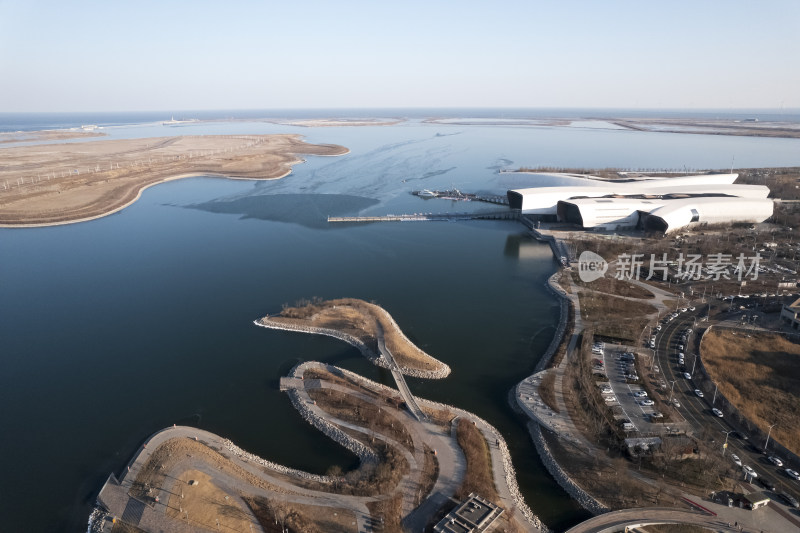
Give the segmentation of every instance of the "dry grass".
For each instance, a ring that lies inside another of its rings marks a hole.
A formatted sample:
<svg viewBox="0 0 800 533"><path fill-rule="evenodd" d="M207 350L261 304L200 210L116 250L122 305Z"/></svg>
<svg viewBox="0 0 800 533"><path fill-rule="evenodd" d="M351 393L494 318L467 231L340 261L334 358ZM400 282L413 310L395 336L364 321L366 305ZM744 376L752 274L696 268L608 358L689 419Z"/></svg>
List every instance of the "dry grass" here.
<svg viewBox="0 0 800 533"><path fill-rule="evenodd" d="M441 362L416 347L402 332L383 308L359 299L346 298L324 301L318 299L300 301L295 307L284 307L277 321L286 320L303 325L332 329L346 333L358 338L377 353L377 337L379 329L383 331L384 339L387 348L392 354L399 365L410 369L426 371L437 371L445 366Z"/></svg>
<svg viewBox="0 0 800 533"><path fill-rule="evenodd" d="M193 525L204 527L208 529L231 529L235 531L248 531L251 524L251 517L243 508L237 498L232 497L216 485L210 476L196 470L187 470L180 475L174 486L174 491L170 496L166 513L169 517L181 520ZM197 485L189 485L190 480L198 481Z"/></svg>
<svg viewBox="0 0 800 533"><path fill-rule="evenodd" d="M335 417L339 418L389 437L403 444L409 451L414 452L414 446L410 434L404 426L402 419L393 415L385 409L339 391L324 389L312 389L307 391L310 397L317 402L318 406Z"/></svg>
<svg viewBox="0 0 800 533"><path fill-rule="evenodd" d="M381 523L380 531L387 533L404 533L405 531L401 524L402 518L402 495L398 492L384 499L366 504L373 519Z"/></svg>
<svg viewBox="0 0 800 533"><path fill-rule="evenodd" d="M800 453L800 354L800 344L792 342L778 334L711 329L704 337L701 346L703 362L710 376L719 387L720 392L748 419L766 432L771 424L776 424L770 435L794 453Z"/></svg>
<svg viewBox="0 0 800 533"><path fill-rule="evenodd" d="M456 499L464 499L473 492L497 504L501 504L495 486L492 471L492 464L488 446L483 434L471 421L462 418L458 420L457 433L458 443L465 455L467 464L465 476L461 486L455 494Z"/></svg>
<svg viewBox="0 0 800 533"><path fill-rule="evenodd" d="M140 470L131 487L130 494L135 497L147 501L152 500L149 488L163 487L166 482L165 472L169 471L187 456L200 459L219 470L240 478L256 487L281 493L286 491L265 481L230 461L227 457L200 442L190 439L181 437L168 440L163 443L154 451Z"/></svg>
<svg viewBox="0 0 800 533"><path fill-rule="evenodd" d="M269 499L261 497L253 497L244 499L266 533L282 533L283 529L287 529L292 533L298 532L309 533L339 533L352 532L355 528L356 519L353 512L345 509L305 505L276 499ZM246 528L239 531L250 531Z"/></svg>
<svg viewBox="0 0 800 533"><path fill-rule="evenodd" d="M619 280L614 277L602 277L596 280L589 282L585 282L580 279L577 270L572 273L573 282L581 289L586 289L613 295L641 299L654 299L653 293L639 286L624 280Z"/></svg>
<svg viewBox="0 0 800 533"><path fill-rule="evenodd" d="M416 501L417 505L421 504L431 492L438 478L439 472L439 463L433 449L426 445L424 445L425 457L420 480L420 488L418 493L421 497Z"/></svg>
<svg viewBox="0 0 800 533"><path fill-rule="evenodd" d="M637 342L648 321L648 315L656 314L656 308L652 305L639 301L616 297L607 294L587 291L579 291L582 321L593 328L596 335L610 337Z"/></svg>
<svg viewBox="0 0 800 533"><path fill-rule="evenodd" d="M544 435L550 449L560 466L569 473L571 479L588 492L613 509L619 509L638 506L668 506L677 505L680 501L666 485L660 482L652 484L641 481L632 476L629 470L631 463L622 457L610 458L598 454L588 455L578 448L545 432Z"/></svg>
<svg viewBox="0 0 800 533"><path fill-rule="evenodd" d="M124 139L8 147L3 149L3 165L0 169L0 181L7 181L14 186L0 194L0 224L18 225L25 224L46 225L94 218L112 213L135 201L144 188L179 176L212 174L250 178L273 179L285 175L293 165L302 161L296 154L340 155L348 151L340 146L307 144L296 135L222 135L218 136L184 136L141 139Z"/></svg>

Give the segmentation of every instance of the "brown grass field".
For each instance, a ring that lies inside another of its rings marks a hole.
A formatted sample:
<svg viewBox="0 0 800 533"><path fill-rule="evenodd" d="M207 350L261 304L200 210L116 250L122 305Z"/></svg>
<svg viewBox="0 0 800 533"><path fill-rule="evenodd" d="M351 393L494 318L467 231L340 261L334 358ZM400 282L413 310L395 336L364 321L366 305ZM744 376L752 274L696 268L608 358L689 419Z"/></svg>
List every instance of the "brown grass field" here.
<svg viewBox="0 0 800 533"><path fill-rule="evenodd" d="M705 334L701 346L701 355L708 373L718 386L721 393L739 409L742 414L766 432L771 424L778 424L771 430L771 436L795 453L800 453L800 344L792 342L778 334L713 329Z"/></svg>
<svg viewBox="0 0 800 533"><path fill-rule="evenodd" d="M580 279L577 271L572 273L573 283L582 289L587 289L617 296L628 297L642 299L650 299L654 298L654 294L644 288L624 280L619 280L614 277L602 277L596 280L589 282L585 282Z"/></svg>
<svg viewBox="0 0 800 533"><path fill-rule="evenodd" d="M300 325L331 329L347 333L360 339L377 353L377 337L379 328L383 330L385 345L400 366L415 370L428 371L440 371L445 365L420 349L408 339L394 322L388 312L379 306L362 300L350 298L323 301L318 299L311 301L302 301L294 307L285 307L278 317L266 317L261 320L279 322L283 321Z"/></svg>
<svg viewBox="0 0 800 533"><path fill-rule="evenodd" d="M457 440L465 455L467 464L466 473L463 483L454 496L459 499L465 499L472 491L496 504L501 503L495 487L492 472L491 458L486 440L481 432L471 421L464 419L459 419L457 429Z"/></svg>
<svg viewBox="0 0 800 533"><path fill-rule="evenodd" d="M653 315L657 312L655 307L645 302L612 296L604 293L581 290L579 294L581 310L581 316L584 323L591 326L594 330L595 335L614 337L634 341L638 339L649 319L647 315Z"/></svg>
<svg viewBox="0 0 800 533"><path fill-rule="evenodd" d="M334 145L315 145L303 142L298 135L212 135L110 140L6 147L2 149L3 163L0 167L0 226L37 226L70 223L104 216L120 210L134 202L145 188L169 180L187 176L210 175L252 179L277 179L289 173L292 166L303 161L299 154L322 155L341 155L347 153L347 148Z"/></svg>

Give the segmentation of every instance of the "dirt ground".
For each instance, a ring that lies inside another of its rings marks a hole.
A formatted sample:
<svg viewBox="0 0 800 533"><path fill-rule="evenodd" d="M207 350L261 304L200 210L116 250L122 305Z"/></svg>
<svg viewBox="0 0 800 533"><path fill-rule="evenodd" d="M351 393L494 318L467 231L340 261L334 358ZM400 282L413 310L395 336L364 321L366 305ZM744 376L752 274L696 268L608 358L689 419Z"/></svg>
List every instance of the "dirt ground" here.
<svg viewBox="0 0 800 533"><path fill-rule="evenodd" d="M770 436L795 453L800 453L800 399L797 395L800 385L800 344L788 340L779 334L762 332L713 329L705 334L701 346L701 355L706 368L714 382L718 384L720 392L739 409L742 414L766 432L771 424L775 424Z"/></svg>
<svg viewBox="0 0 800 533"><path fill-rule="evenodd" d="M303 142L299 135L224 135L220 136L187 136L99 141L8 147L1 150L3 164L0 168L0 226L53 225L92 219L118 211L136 200L143 189L161 182L182 177L202 175L219 175L233 178L276 179L290 173L291 166L302 161L298 154L321 155L341 155L349 152L346 148L335 145L314 145Z"/></svg>
<svg viewBox="0 0 800 533"><path fill-rule="evenodd" d="M187 470L180 475L176 483L176 492L171 495L168 504L167 515L176 518L210 529L223 529L237 531L248 531L252 523L251 516L244 510L244 506L237 497L232 497L213 483L213 479L206 474L195 470ZM195 481L196 485L190 485L190 481Z"/></svg>

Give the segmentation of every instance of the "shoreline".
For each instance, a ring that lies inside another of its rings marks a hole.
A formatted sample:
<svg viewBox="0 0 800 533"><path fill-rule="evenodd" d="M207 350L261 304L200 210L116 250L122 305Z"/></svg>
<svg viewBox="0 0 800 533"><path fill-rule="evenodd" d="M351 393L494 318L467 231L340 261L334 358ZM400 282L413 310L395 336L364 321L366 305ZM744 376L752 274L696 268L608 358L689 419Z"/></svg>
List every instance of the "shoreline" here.
<svg viewBox="0 0 800 533"><path fill-rule="evenodd" d="M294 166L304 162L305 155L336 156L349 154L351 150L339 145L306 143L298 134L273 134L269 135L241 135L187 136L95 141L80 143L24 146L3 149L6 165L0 172L0 227L9 228L47 227L90 221L113 214L135 203L146 189L155 185L184 178L205 176L244 180L276 180L290 175Z"/></svg>
<svg viewBox="0 0 800 533"><path fill-rule="evenodd" d="M292 500L305 496L313 497L324 507L326 499L339 500L342 508L360 509L364 503L386 498L343 493L335 490L335 485L342 479L341 475L314 474L276 463L242 449L227 437L197 428L174 425L154 432L145 439L122 467L120 477L111 472L96 497L96 505L89 518L89 529L98 532L104 523L123 514L135 488L135 482L150 466L149 461L163 446L176 439L188 439L220 453L243 473L256 475L258 486L239 483L228 466L221 476L223 483L249 489L251 493L270 492L277 497ZM339 374L356 384L383 397L394 397L398 391L345 369L314 361L306 361L297 365L289 372L285 388L291 403L307 423L335 442L353 452L364 466L376 460L374 449L352 434L375 435L375 428L355 426L322 409L308 395L308 389L324 388L311 379L304 380L305 370L322 370ZM519 493L514 469L504 438L496 428L475 414L452 406L420 398L421 402L429 409L454 415L449 424L461 418L471 421L481 432L489 449L492 478L498 489L497 496L507 510L516 508L521 516L512 520L526 530L545 533L550 531L532 511ZM433 447L435 456L438 447L440 461L447 461L442 467L443 479L436 475L435 483L421 504L408 514L404 508L402 523L424 523L434 516L437 494L451 494L464 482L466 473L460 469L454 429L437 430L435 426L403 418L403 423L415 444L416 452L404 453L409 462L419 464L419 455L425 447L418 447L417 439L426 436L422 443ZM158 514L155 505L145 510L147 523L167 524L176 518ZM168 485L153 485L156 494L147 496L158 504L160 496L167 506L171 492ZM379 439L402 449L401 443L382 433ZM366 524L374 512L365 508L360 521ZM195 465L188 463L184 467L172 465L168 470L183 471ZM413 502L414 493L409 494L401 491L404 499ZM405 485L411 477L404 476L397 486ZM197 461L204 462L211 459L198 456ZM319 485L303 485L303 480ZM323 489L322 486L333 486L334 490ZM334 384L332 391L340 387Z"/></svg>
<svg viewBox="0 0 800 533"><path fill-rule="evenodd" d="M43 223L21 224L10 224L0 223L0 228L31 228L50 227L81 223L103 218L117 213L132 205L139 200L144 191L150 188L161 184L186 178L199 178L206 177L237 180L264 181L268 181L280 179L291 174L291 168L282 175L272 178L249 178L230 176L221 174L205 173L199 174L191 173L187 173L166 177L159 181L145 185L140 189L134 198L125 204L103 213L93 216L86 217L78 219Z"/></svg>

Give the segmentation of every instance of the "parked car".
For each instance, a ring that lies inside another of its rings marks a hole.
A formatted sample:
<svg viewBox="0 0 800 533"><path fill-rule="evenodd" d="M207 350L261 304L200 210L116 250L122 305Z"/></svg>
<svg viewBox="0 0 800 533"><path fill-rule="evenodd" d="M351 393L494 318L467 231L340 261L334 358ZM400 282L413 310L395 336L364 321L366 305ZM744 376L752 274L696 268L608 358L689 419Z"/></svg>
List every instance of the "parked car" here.
<svg viewBox="0 0 800 533"><path fill-rule="evenodd" d="M784 466L783 465L783 463L781 459L776 456L772 455L768 457L769 461L771 462L778 467Z"/></svg>
<svg viewBox="0 0 800 533"><path fill-rule="evenodd" d="M672 403L676 408L682 407L681 406L681 405L677 398L673 398Z"/></svg>
<svg viewBox="0 0 800 533"><path fill-rule="evenodd" d="M712 410L711 410L714 415L721 418L723 417L723 413L717 408L712 408ZM779 464L778 466L780 466Z"/></svg>
<svg viewBox="0 0 800 533"><path fill-rule="evenodd" d="M643 390L640 390L633 393L634 396L637 397L643 398L648 396L648 394L647 392Z"/></svg>
<svg viewBox="0 0 800 533"><path fill-rule="evenodd" d="M739 457L735 454L731 454L731 456L730 456L733 462L738 466L742 467L742 463Z"/></svg>
<svg viewBox="0 0 800 533"><path fill-rule="evenodd" d="M650 414L651 421L652 420L662 419L663 418L663 414L657 411Z"/></svg>
<svg viewBox="0 0 800 533"><path fill-rule="evenodd" d="M643 406L650 406L654 405L654 401L650 399L642 399L644 400L639 400L639 404Z"/></svg>
<svg viewBox="0 0 800 533"><path fill-rule="evenodd" d="M773 481L768 478L762 476L762 477L759 478L759 482L765 489L769 490L773 490L775 489L775 485Z"/></svg>
<svg viewBox="0 0 800 533"><path fill-rule="evenodd" d="M745 473L749 476L754 479L758 477L758 475L751 467L747 465L743 465L743 469Z"/></svg>
<svg viewBox="0 0 800 533"><path fill-rule="evenodd" d="M800 480L800 475L797 471L787 468L785 471L786 475L796 480Z"/></svg>
<svg viewBox="0 0 800 533"><path fill-rule="evenodd" d="M690 373L688 372L684 372L683 375L684 378L690 380L692 377Z"/></svg>
<svg viewBox="0 0 800 533"><path fill-rule="evenodd" d="M699 389L695 389L694 391L695 395L701 398L705 397L704 396L703 392Z"/></svg>

